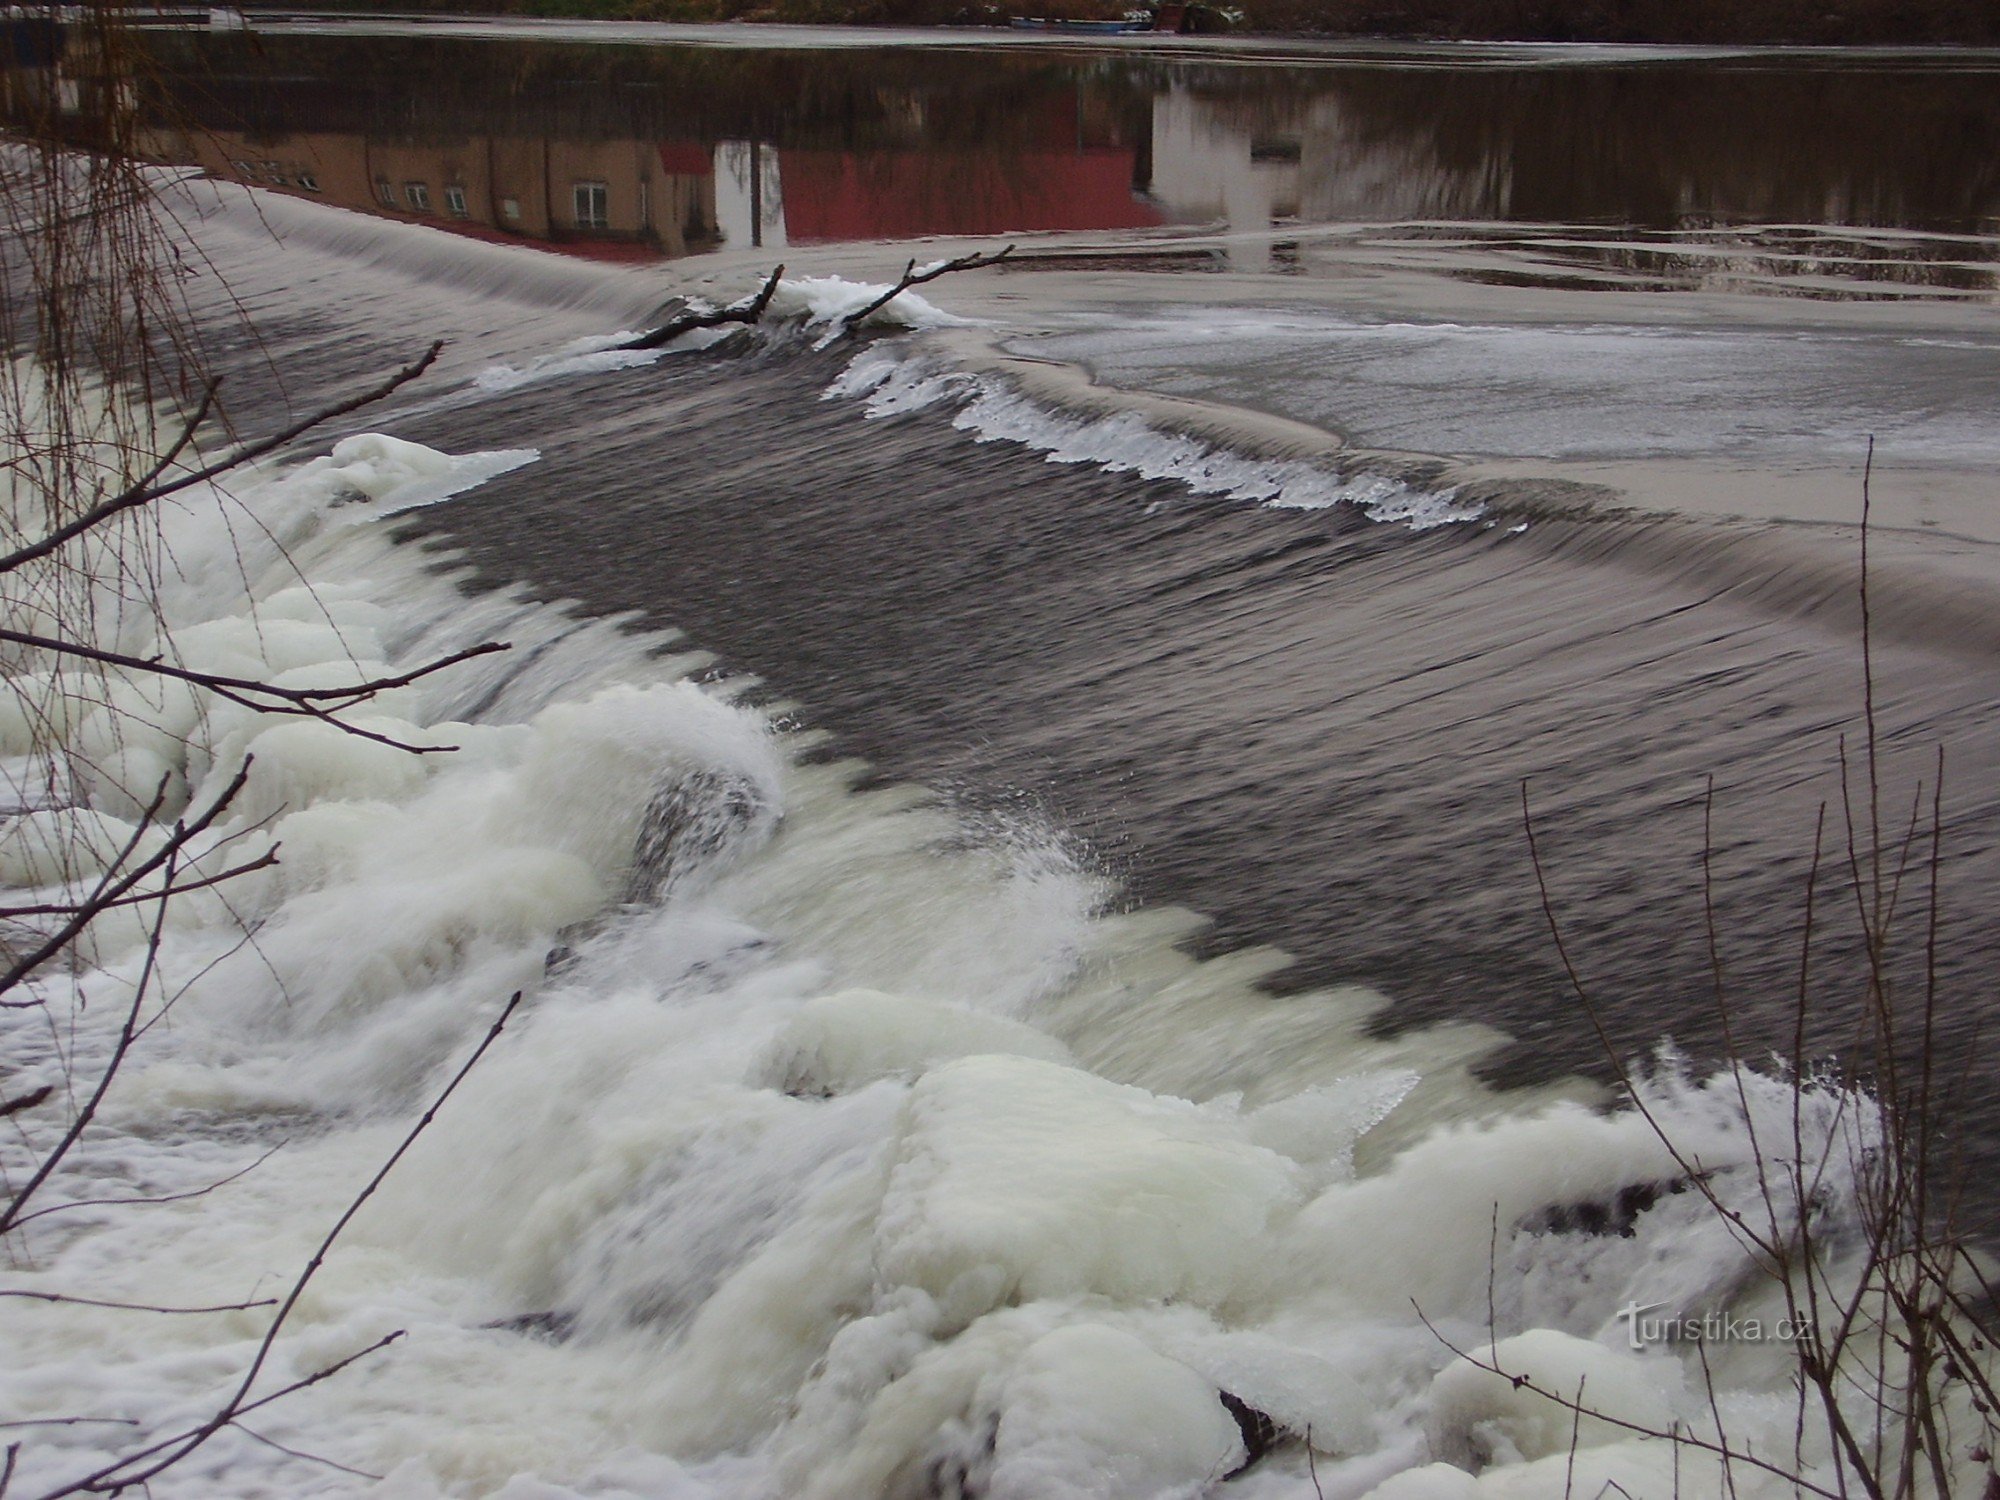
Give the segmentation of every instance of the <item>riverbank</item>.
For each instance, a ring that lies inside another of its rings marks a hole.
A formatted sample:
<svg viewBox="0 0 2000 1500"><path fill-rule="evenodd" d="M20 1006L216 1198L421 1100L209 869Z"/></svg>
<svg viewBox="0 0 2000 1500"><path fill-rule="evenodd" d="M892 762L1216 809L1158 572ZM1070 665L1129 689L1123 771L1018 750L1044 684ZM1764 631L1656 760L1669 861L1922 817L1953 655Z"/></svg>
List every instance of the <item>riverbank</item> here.
<svg viewBox="0 0 2000 1500"><path fill-rule="evenodd" d="M1749 0L1741 2L1662 0L1233 0L1215 11L1233 33L1423 40L1647 43L1676 45L1951 46L2000 45L2000 10L1976 0ZM695 23L735 21L830 25L1003 26L1015 15L1081 18L1119 15L1130 7L1114 0L827 0L427 0L394 5L395 11L447 15L503 15L558 19ZM322 0L313 10L380 13L385 7L364 0ZM244 9L298 12L298 7L251 4Z"/></svg>

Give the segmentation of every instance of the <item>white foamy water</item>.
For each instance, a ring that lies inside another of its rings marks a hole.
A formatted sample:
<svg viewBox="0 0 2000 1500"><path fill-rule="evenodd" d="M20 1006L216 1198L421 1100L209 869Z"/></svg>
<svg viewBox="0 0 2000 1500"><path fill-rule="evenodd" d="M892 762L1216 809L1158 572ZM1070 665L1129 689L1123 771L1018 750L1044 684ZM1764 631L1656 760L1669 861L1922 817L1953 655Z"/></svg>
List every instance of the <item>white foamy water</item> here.
<svg viewBox="0 0 2000 1500"><path fill-rule="evenodd" d="M397 1342L229 1427L150 1486L160 1496L444 1495L1019 1500L1286 1497L1718 1493L1717 1473L1626 1426L1670 1426L1792 1454L1784 1352L1755 1343L1712 1350L1713 1393L1687 1349L1632 1348L1619 1312L1775 1314L1727 1224L1638 1112L1486 1096L1465 1073L1491 1036L1461 1027L1377 1039L1363 990L1294 997L1318 1045L1281 1047L1251 988L1267 961L1187 958L1185 913L1131 912L1054 830L973 820L916 787L856 789L860 766L814 760L776 708L749 708L690 644L500 592L465 594L373 520L410 503L465 503L528 448L456 456L368 434L310 462L187 495L165 517L168 565L157 609L103 609L121 648L297 686L366 681L495 638L512 644L349 710L353 725L431 755L113 675L102 708L30 682L55 716L0 724L10 766L53 732L89 763L76 789L19 786L0 844L0 878L54 895L91 876L131 834L135 788L166 784L176 808L204 809L247 761L249 778L200 869L278 854L279 862L168 908L143 1043L94 1128L9 1245L3 1289L192 1308L278 1297L516 989L522 1010L327 1259L278 1339L258 1393L276 1390L402 1331ZM235 1388L270 1309L172 1315L0 1298L0 1416L24 1442L12 1495L32 1496L202 1420ZM93 937L88 972L48 986L49 1014L5 1010L8 1097L57 1086L0 1144L11 1182L63 1127L65 1078L95 1078L145 966L145 907ZM1271 503L1292 503L1229 457L1116 423L1060 427L999 391L864 354L839 389L889 409L933 379L974 432ZM1792 1139L1794 1089L1760 1076L1702 1081L1664 1067L1647 1100L1729 1213L1757 1205L1754 1140ZM1799 1137L1832 1160L1813 1207L1833 1236L1851 1217L1850 1153L1873 1142L1859 1101L1818 1088L1805 1094ZM1586 1385L1601 1416L1585 1422L1454 1357L1497 1340L1505 1367L1554 1390ZM1271 1066L1247 1096L1202 1087L1221 1035ZM528 378L588 378L607 351L572 347ZM1736 1493L1786 1493L1772 1477L1738 1469Z"/></svg>
<svg viewBox="0 0 2000 1500"><path fill-rule="evenodd" d="M159 967L172 1008L45 1204L136 1196L177 1201L68 1209L31 1224L11 1244L8 1288L188 1307L276 1294L514 988L528 995L519 1017L333 1254L276 1345L270 1389L405 1329L397 1344L225 1431L153 1486L161 1494L809 1496L1144 1496L1200 1494L1249 1457L1223 1390L1292 1436L1233 1486L1254 1495L1309 1495L1301 1441L1310 1430L1325 1493L1359 1496L1399 1471L1396 1494L1551 1493L1568 1462L1569 1422L1450 1360L1487 1334L1489 1268L1506 1357L1644 1421L1715 1421L1674 1354L1623 1348L1616 1310L1630 1300L1694 1310L1741 1300L1745 1263L1698 1193L1662 1194L1623 1237L1534 1228L1538 1212L1676 1178L1678 1168L1640 1117L1566 1106L1426 1131L1424 1068L1357 1066L1253 1107L1231 1095L1196 1101L1098 1075L1083 1060L1105 1042L1079 1015L1205 982L1144 920L1103 917L1104 887L1043 834L970 838L947 809L909 789L853 793L850 766L800 764L800 739L696 680L701 656L502 594L465 599L372 527L345 524L357 488L393 497L479 463L372 436L171 517L176 564L155 649L299 682L353 680L499 636L514 645L353 711L354 722L407 743L458 748L428 757L190 696L123 737L128 764L170 765L196 809L249 757L245 802L219 826L219 859L279 848L281 864L170 907ZM210 1411L248 1359L267 1311L174 1316L8 1301L0 1407L29 1437L16 1492L29 1495ZM99 971L50 992L74 1074L98 1069L144 954L136 919L98 940ZM1728 1193L1755 1188L1735 1090L1667 1077L1653 1102ZM1594 1491L1612 1478L1638 1494L1670 1472L1659 1448L1599 1422L1576 1462ZM1718 1408L1738 1432L1788 1423L1755 1350ZM63 1077L38 1017L8 1012L14 1094ZM101 830L70 843L99 861L131 811L107 783L85 809L38 815ZM51 879L23 819L2 840L15 880ZM1754 1078L1747 1098L1768 1133L1785 1121L1789 1090ZM57 1112L29 1112L9 1172L58 1127ZM1807 1125L1838 1134L1828 1094Z"/></svg>
<svg viewBox="0 0 2000 1500"><path fill-rule="evenodd" d="M1181 433L1165 431L1130 412L1090 419L1067 416L1038 405L994 377L976 375L887 351L871 350L858 355L826 391L828 398L860 398L869 417L887 417L944 405L954 408L953 424L983 442L1008 441L1044 454L1049 463L1098 465L1105 471L1178 482L1197 494L1218 494L1286 509L1320 509L1350 505L1375 520L1397 522L1417 531L1481 518L1483 507L1458 501L1452 489L1424 490L1387 476L1364 473L1345 476L1303 461L1248 458Z"/></svg>

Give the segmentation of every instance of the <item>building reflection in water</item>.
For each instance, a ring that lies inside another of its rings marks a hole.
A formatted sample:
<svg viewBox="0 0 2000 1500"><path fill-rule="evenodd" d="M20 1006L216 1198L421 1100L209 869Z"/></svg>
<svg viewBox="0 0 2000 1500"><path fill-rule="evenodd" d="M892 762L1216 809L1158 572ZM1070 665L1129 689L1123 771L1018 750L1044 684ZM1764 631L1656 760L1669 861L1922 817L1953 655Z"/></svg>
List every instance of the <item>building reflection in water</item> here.
<svg viewBox="0 0 2000 1500"><path fill-rule="evenodd" d="M718 152L697 142L478 136L441 143L400 141L344 132L304 132L259 140L231 131L155 131L147 144L156 160L199 165L212 175L327 201L349 209L420 222L483 239L524 239L558 251L599 259L652 259L682 256L720 244L715 165Z"/></svg>
<svg viewBox="0 0 2000 1500"><path fill-rule="evenodd" d="M601 259L668 259L724 245L779 247L792 243L1143 227L1163 222L1163 212L1133 187L1134 152L1130 147L1081 145L1067 152L961 153L796 149L737 139L718 142L472 138L444 144L395 142L342 133L298 133L258 142L233 132L155 131L146 142L154 160L197 165L215 176L323 200L366 213L421 222L481 238L522 238L565 253Z"/></svg>
<svg viewBox="0 0 2000 1500"><path fill-rule="evenodd" d="M1287 225L1507 219L1509 165L1492 157L1466 166L1447 166L1425 136L1408 133L1387 137L1369 129L1334 92L1289 99L1239 100L1204 96L1172 86L1155 96L1152 117L1152 195L1172 219L1182 222L1222 221L1232 233L1225 250L1233 270L1274 270L1277 244L1267 231Z"/></svg>
<svg viewBox="0 0 2000 1500"><path fill-rule="evenodd" d="M521 240L564 253L602 259L674 258L725 245L779 248L792 243L1145 227L1164 221L1162 207L1147 195L1150 118L1128 97L1101 100L1061 71L1045 67L995 82L1004 126L983 140L952 112L964 100L887 87L820 101L821 119L810 109L767 115L697 97L662 86L578 88L574 80L542 80L506 88L454 117L447 98L414 99L344 88L323 78L273 99L269 82L245 75L170 81L160 100L145 148L159 161L196 164L215 176L485 239Z"/></svg>
<svg viewBox="0 0 2000 1500"><path fill-rule="evenodd" d="M1479 244L1486 264L1452 274L1625 286L1776 284L1811 295L1910 290L1991 297L2000 287L2000 94L1982 69L1944 59L1857 67L1605 62L1556 68L1347 62L1257 67L1089 51L640 47L328 35L159 33L143 102L151 154L229 178L454 232L609 260L678 257L717 247L1187 225L1224 227L1217 262L1242 270L1310 271L1335 250L1299 231L1318 224L1374 229L1411 241ZM1 97L11 117L55 110L83 119L93 85L89 59L46 28L12 33ZM1848 292L1814 290L1833 266Z"/></svg>

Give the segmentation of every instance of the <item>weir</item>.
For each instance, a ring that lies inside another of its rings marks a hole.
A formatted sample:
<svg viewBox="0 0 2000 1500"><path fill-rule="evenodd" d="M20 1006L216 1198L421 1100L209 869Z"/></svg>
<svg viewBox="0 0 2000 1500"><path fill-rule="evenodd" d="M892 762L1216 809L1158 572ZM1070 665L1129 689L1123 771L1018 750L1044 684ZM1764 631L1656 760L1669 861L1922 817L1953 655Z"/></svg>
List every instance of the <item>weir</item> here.
<svg viewBox="0 0 2000 1500"><path fill-rule="evenodd" d="M1848 530L1621 506L1618 491L1362 442L1197 391L1123 394L1089 360L1130 331L1129 307L1081 298L1069 271L1003 269L901 299L852 339L826 340L907 258L845 248L775 286L765 325L632 348L663 302L663 279L206 181L172 189L211 265L185 291L241 430L406 361L411 334L452 340L426 384L165 515L159 609L111 612L127 648L286 674L366 673L510 642L368 705L357 723L430 756L222 706L149 703L115 753L155 756L199 798L251 757L237 838L282 854L230 897L177 907L158 955L174 1004L109 1131L90 1137L62 1190L160 1199L147 1215L55 1217L11 1245L8 1287L213 1306L298 1265L516 990L520 1010L353 1225L274 1350L274 1376L301 1377L402 1327L404 1340L271 1408L258 1433L223 1432L159 1493L739 1497L1396 1496L1724 1492L1634 1427L1729 1435L1802 1464L1782 1342L1717 1334L1783 1320L1732 1225L1762 1213L1851 1255L1882 1127L1864 1095L1761 1059L1795 1041L1801 913L1819 805L1840 802L1839 745L1860 740L1861 642ZM1890 531L1869 627L1884 775L1898 819L1946 742L1939 1070L1979 1078L1999 874L1983 542ZM242 1310L137 1324L101 1306L9 1304L0 1407L30 1423L85 1409L166 1431L262 1331ZM29 1074L101 1060L145 951L112 933L67 1037L0 1012L10 1062ZM116 817L55 805L0 830L0 874L40 882L50 839L90 852ZM1834 1014L1867 975L1855 942L1829 917L1806 975L1808 1014ZM1977 1087L1963 1095L1969 1220L1989 1216L2000 1120ZM95 1462L104 1436L80 1424L28 1454L27 1494ZM1551 909L1616 1046L1637 1069L1623 1098L1550 938ZM753 293L771 268L760 247L684 284L711 306ZM1495 1345L1536 1385L1594 1393L1585 1417L1455 1356ZM1768 1187L1787 1150L1827 1161L1802 1203Z"/></svg>

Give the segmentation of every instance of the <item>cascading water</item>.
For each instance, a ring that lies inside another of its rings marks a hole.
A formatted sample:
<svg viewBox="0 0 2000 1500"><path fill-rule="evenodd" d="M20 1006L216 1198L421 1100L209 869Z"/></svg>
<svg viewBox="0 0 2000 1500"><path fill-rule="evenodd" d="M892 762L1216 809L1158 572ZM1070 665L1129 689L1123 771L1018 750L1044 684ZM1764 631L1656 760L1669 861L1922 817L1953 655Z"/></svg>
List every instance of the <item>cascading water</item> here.
<svg viewBox="0 0 2000 1500"><path fill-rule="evenodd" d="M1837 1245L1872 1128L1866 1102L1829 1087L1661 1066L1640 1111L1478 1086L1467 1070L1495 1038L1465 1025L1374 1034L1378 995L1343 987L1270 1006L1261 956L1189 957L1186 913L1122 903L1116 885L1042 817L981 814L904 782L877 782L681 638L503 589L469 592L453 559L394 538L422 506L484 506L503 475L548 465L524 430L507 447L455 454L377 434L189 496L163 520L172 564L156 621L134 623L131 649L293 684L363 679L502 638L510 651L466 661L350 711L352 724L430 755L190 696L132 707L118 734L125 786L163 770L198 810L247 762L246 790L217 829L220 858L279 849L280 863L169 907L156 980L171 1006L56 1187L68 1207L11 1242L7 1288L187 1307L277 1296L514 990L522 1010L339 1243L281 1334L266 1381L282 1386L403 1329L399 1342L227 1429L151 1485L161 1495L986 1497L1431 1496L1710 1492L1718 1480L1621 1421L1794 1452L1785 1350L1751 1343L1719 1350L1708 1390L1676 1349L1627 1344L1620 1312L1776 1314L1727 1218L1762 1201L1755 1143L1802 1133L1833 1162L1811 1207ZM9 1299L0 1409L34 1435L13 1484L28 1496L212 1411L263 1336L264 1308L170 1317ZM1281 504L1305 479L1127 423L1092 428L979 385L961 425L1187 486ZM144 926L122 924L57 1000L61 1038L28 1012L3 1013L13 1094L100 1067L144 960ZM49 846L101 861L136 811L110 779L80 802L15 819L0 837L0 869L18 886L53 883ZM599 341L475 368L410 421L476 426L481 403L631 369ZM1324 475L1309 503L1352 502L1391 522L1484 524L1452 497ZM944 400L922 373L866 353L833 382L849 416ZM1497 1339L1508 1368L1592 1398L1588 1421L1454 1359ZM293 205L331 261L384 263L408 234L335 230ZM533 264L575 306L597 317L631 288ZM822 317L865 297L823 284L796 289L793 317ZM11 1172L57 1125L29 1112L5 1146ZM1785 1493L1771 1473L1739 1472L1736 1492ZM512 275L519 257L468 252ZM544 299L529 332L561 322Z"/></svg>

